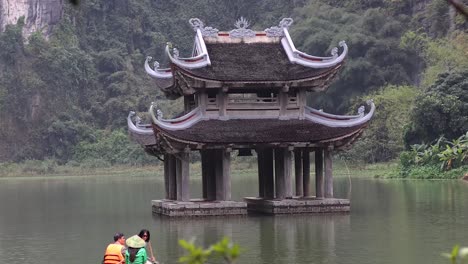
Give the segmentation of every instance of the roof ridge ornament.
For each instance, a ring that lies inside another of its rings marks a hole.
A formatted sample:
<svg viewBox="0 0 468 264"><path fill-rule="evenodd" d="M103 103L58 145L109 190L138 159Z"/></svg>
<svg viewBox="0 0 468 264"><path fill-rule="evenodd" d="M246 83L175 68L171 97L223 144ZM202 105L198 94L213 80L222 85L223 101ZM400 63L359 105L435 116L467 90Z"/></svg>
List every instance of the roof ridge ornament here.
<svg viewBox="0 0 468 264"><path fill-rule="evenodd" d="M252 30L247 28L251 25L250 24L249 21L243 17L242 16L235 22L234 27L235 25L236 29L234 29L229 32L229 36L233 38L256 37L255 36L255 32Z"/></svg>
<svg viewBox="0 0 468 264"><path fill-rule="evenodd" d="M291 18L283 18L279 23L279 25L268 28L264 30L266 33L268 38L269 37L282 37L284 36L284 32L283 29L286 28L286 29L290 27L288 26L291 26L293 22L293 19Z"/></svg>
<svg viewBox="0 0 468 264"><path fill-rule="evenodd" d="M196 31L199 29L203 36L208 37L217 37L219 30L215 28L211 27L205 27L203 22L200 19L196 18L192 18L188 20L195 32Z"/></svg>

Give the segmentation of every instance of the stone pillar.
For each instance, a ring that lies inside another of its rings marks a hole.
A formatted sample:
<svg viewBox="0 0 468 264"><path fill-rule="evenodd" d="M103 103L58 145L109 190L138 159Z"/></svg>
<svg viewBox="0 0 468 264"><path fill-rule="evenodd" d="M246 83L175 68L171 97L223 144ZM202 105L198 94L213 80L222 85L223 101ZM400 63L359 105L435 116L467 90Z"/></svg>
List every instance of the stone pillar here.
<svg viewBox="0 0 468 264"><path fill-rule="evenodd" d="M323 198L324 196L324 190L323 171L323 150L319 148L315 150L315 161L316 189L316 198Z"/></svg>
<svg viewBox="0 0 468 264"><path fill-rule="evenodd" d="M303 196L305 197L309 197L310 195L310 150L306 148L303 151L302 160L303 158Z"/></svg>
<svg viewBox="0 0 468 264"><path fill-rule="evenodd" d="M300 197L303 196L303 169L302 150L300 149L295 149L294 154L295 164L294 162L295 168L295 194Z"/></svg>
<svg viewBox="0 0 468 264"><path fill-rule="evenodd" d="M271 148L264 148L263 151L264 161L262 167L262 169L264 177L264 198L267 199L274 199L275 194L274 173L273 149Z"/></svg>
<svg viewBox="0 0 468 264"><path fill-rule="evenodd" d="M325 198L333 198L333 184L332 165L332 149L325 149L324 152L325 176L324 192Z"/></svg>
<svg viewBox="0 0 468 264"><path fill-rule="evenodd" d="M259 190L258 197L263 198L265 197L265 167L265 153L264 149L258 148L260 149L256 149L257 155L258 175L258 186Z"/></svg>
<svg viewBox="0 0 468 264"><path fill-rule="evenodd" d="M230 153L230 149L224 149L222 150L216 150L216 200L224 200L228 201L231 200L231 189L230 168L231 158Z"/></svg>
<svg viewBox="0 0 468 264"><path fill-rule="evenodd" d="M163 162L164 168L164 179L165 195L165 199L170 199L169 194L169 154L164 154L164 164Z"/></svg>
<svg viewBox="0 0 468 264"><path fill-rule="evenodd" d="M190 200L189 179L189 151L184 151L179 153L177 159L176 164L177 186L177 200L179 201L183 201L185 202Z"/></svg>
<svg viewBox="0 0 468 264"><path fill-rule="evenodd" d="M205 200L207 200L208 194L208 189L207 182L208 172L207 165L208 160L206 158L206 154L203 152L205 151L200 151L201 163L201 168L202 186L202 198Z"/></svg>
<svg viewBox="0 0 468 264"><path fill-rule="evenodd" d="M216 200L216 175L215 170L216 162L214 156L214 150L202 150L201 153L202 178L203 186L203 198L207 200Z"/></svg>
<svg viewBox="0 0 468 264"><path fill-rule="evenodd" d="M284 148L275 149L275 182L276 198L279 199L289 198L292 197L291 175L292 171L292 151Z"/></svg>
<svg viewBox="0 0 468 264"><path fill-rule="evenodd" d="M176 158L175 156L170 154L166 154L165 156L165 160L164 164L165 176L167 172L168 187L167 194L166 198L172 200L177 200L177 190L176 169Z"/></svg>
<svg viewBox="0 0 468 264"><path fill-rule="evenodd" d="M275 149L274 151L275 167L275 198L278 199L284 199L286 196L285 192L284 179L283 173L284 171L284 150L282 149Z"/></svg>
<svg viewBox="0 0 468 264"><path fill-rule="evenodd" d="M285 190L286 198L292 198L293 194L292 181L292 175L293 169L292 171L293 161L293 151L292 147L284 149L284 172Z"/></svg>

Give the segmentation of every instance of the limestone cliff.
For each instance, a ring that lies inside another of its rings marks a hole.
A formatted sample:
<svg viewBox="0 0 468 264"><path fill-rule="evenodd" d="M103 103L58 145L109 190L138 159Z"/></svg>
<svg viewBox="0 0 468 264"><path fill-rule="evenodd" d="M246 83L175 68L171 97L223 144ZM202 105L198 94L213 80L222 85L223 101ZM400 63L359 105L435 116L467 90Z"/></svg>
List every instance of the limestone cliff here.
<svg viewBox="0 0 468 264"><path fill-rule="evenodd" d="M8 24L16 24L18 19L24 15L25 21L25 26L23 30L23 35L26 37L37 30L41 30L45 36L49 35L53 26L56 25L62 16L63 10L63 0L0 0L0 29L3 31Z"/></svg>

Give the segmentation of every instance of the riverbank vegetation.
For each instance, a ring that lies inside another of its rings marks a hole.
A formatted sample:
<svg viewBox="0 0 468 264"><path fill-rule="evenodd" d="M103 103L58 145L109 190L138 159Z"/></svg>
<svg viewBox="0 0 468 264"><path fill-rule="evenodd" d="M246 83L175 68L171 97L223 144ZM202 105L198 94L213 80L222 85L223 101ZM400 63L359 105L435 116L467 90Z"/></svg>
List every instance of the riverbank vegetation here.
<svg viewBox="0 0 468 264"><path fill-rule="evenodd" d="M401 177L420 178L426 179L431 178L440 178L441 174L445 179L458 178L468 172L468 132L455 140L449 141L442 137L432 144L416 144L411 146L411 150L402 152L400 155L401 169L399 174Z"/></svg>
<svg viewBox="0 0 468 264"><path fill-rule="evenodd" d="M111 1L87 0L65 8L63 18L46 38L40 31L26 38L22 34L23 18L0 34L0 167L2 175L31 175L88 173L131 167L135 168L160 166L160 162L128 139L126 132L126 118L129 111L145 112L152 101L158 101L167 117L177 114L180 104L167 101L147 76L142 66L146 56L160 58L165 65L164 46L169 40L179 48L182 54L188 54L192 45L193 32L187 22L191 17L200 17L206 25L229 30L241 15L250 20L252 29L261 30L277 24L282 17L291 17L295 20L290 32L299 49L312 54L325 55L341 40L345 40L350 48L346 65L326 93L309 94L308 103L312 107L338 114L354 112L368 99L373 99L377 107L375 116L362 137L349 151L341 153L335 159L368 168L378 164L400 164L400 168L388 173L383 170L378 176L414 178L458 178L468 172L464 166L447 166L441 169L440 164L447 157L433 156L434 165L416 162L417 155L410 154L424 146L428 147L443 136L445 142L453 142L468 132L468 23L465 17L457 13L445 0L393 1L384 0L364 1L357 0L287 1L272 0L262 1L151 1L147 0Z"/></svg>

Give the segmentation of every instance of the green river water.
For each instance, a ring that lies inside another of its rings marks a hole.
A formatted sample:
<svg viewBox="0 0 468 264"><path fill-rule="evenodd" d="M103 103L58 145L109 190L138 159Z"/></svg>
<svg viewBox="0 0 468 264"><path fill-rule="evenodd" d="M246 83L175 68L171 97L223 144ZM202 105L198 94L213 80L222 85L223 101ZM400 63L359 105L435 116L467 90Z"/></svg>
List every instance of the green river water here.
<svg viewBox="0 0 468 264"><path fill-rule="evenodd" d="M468 246L468 183L457 181L432 181L380 180L358 177L335 177L335 197L351 198L351 214L221 217L186 219L172 219L151 215L150 200L164 197L162 180L155 177L90 176L86 177L57 177L0 179L0 263L17 264L31 263L38 264L66 263L71 264L99 264L105 248L117 230L129 237L145 227L151 231L151 239L157 259L162 263L174 263L185 253L178 245L178 240L196 238L197 244L206 246L227 235L244 249L238 263L266 264L275 263L386 264L411 264L450 263L439 255L449 250L456 244ZM239 201L246 196L255 196L258 188L256 178L232 175L232 198ZM194 179L191 184L193 197L200 197L200 180Z"/></svg>

